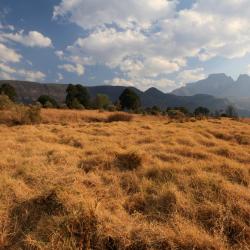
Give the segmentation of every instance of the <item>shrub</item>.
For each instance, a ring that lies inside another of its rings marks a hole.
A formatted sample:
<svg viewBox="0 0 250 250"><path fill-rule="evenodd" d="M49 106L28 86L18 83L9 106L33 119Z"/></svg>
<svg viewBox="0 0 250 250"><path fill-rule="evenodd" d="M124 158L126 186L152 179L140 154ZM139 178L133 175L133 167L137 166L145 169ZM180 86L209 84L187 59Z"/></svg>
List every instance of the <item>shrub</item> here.
<svg viewBox="0 0 250 250"><path fill-rule="evenodd" d="M14 104L7 95L0 95L0 110L7 110L11 108L11 106L12 108Z"/></svg>
<svg viewBox="0 0 250 250"><path fill-rule="evenodd" d="M71 104L70 108L72 109L76 109L81 110L86 108L75 98L74 98Z"/></svg>
<svg viewBox="0 0 250 250"><path fill-rule="evenodd" d="M30 124L37 124L41 122L41 111L40 107L36 106L28 106L28 107L21 105L17 105L19 106L16 106L13 112L12 120L15 124L19 125Z"/></svg>
<svg viewBox="0 0 250 250"><path fill-rule="evenodd" d="M181 120L179 119L184 119L186 117L185 114L178 110L168 110L168 113L167 113L169 117L169 118L174 119Z"/></svg>
<svg viewBox="0 0 250 250"><path fill-rule="evenodd" d="M111 104L107 106L107 110L111 112L117 111L117 107L114 105Z"/></svg>
<svg viewBox="0 0 250 250"><path fill-rule="evenodd" d="M107 122L115 122L124 121L128 122L132 120L133 118L133 116L129 114L121 113L117 113L113 114L109 116L108 115Z"/></svg>
<svg viewBox="0 0 250 250"><path fill-rule="evenodd" d="M226 113L227 117L234 118L238 118L238 114L236 108L234 106L230 105L226 108Z"/></svg>
<svg viewBox="0 0 250 250"><path fill-rule="evenodd" d="M108 96L103 94L97 94L93 102L93 107L99 109L106 109L111 103L111 102Z"/></svg>
<svg viewBox="0 0 250 250"><path fill-rule="evenodd" d="M116 156L116 160L115 162L118 168L122 170L132 170L136 169L141 166L142 162L142 160L141 156L134 152L128 152L130 153L119 154Z"/></svg>
<svg viewBox="0 0 250 250"><path fill-rule="evenodd" d="M41 103L43 107L48 108L57 108L58 106L58 104L55 99L50 96L46 95L43 95L39 97L37 101Z"/></svg>
<svg viewBox="0 0 250 250"><path fill-rule="evenodd" d="M195 109L194 114L196 116L208 116L210 112L210 110L208 108L204 107L199 107Z"/></svg>
<svg viewBox="0 0 250 250"><path fill-rule="evenodd" d="M0 87L0 94L6 95L8 96L10 100L15 101L15 100L17 96L16 92L14 87L7 83L3 84Z"/></svg>

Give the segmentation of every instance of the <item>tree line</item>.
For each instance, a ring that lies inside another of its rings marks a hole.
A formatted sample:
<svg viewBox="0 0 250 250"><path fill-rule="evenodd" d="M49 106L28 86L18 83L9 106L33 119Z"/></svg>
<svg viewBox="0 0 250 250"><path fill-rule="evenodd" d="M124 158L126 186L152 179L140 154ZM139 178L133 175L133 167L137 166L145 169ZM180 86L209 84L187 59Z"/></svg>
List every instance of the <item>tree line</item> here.
<svg viewBox="0 0 250 250"><path fill-rule="evenodd" d="M239 117L236 110L231 104L224 110L216 111L213 115L207 107L197 107L191 114L186 107L170 107L163 111L157 106L154 106L150 108L142 108L141 101L139 96L134 90L130 88L126 88L121 94L116 102L112 104L112 102L107 95L100 93L98 94L92 99L89 92L87 88L79 84L77 85L69 84L66 90L66 97L64 105L60 104L52 97L48 95L41 95L37 100L37 104L44 108L58 108L81 109L100 109L112 111L120 110L133 112L138 113L156 115L168 115L173 117L182 115L189 116L193 115L196 116L207 116L211 115L215 116L234 117ZM4 84L0 86L0 95L4 95L8 97L11 101L16 101L17 95L14 87L8 84Z"/></svg>

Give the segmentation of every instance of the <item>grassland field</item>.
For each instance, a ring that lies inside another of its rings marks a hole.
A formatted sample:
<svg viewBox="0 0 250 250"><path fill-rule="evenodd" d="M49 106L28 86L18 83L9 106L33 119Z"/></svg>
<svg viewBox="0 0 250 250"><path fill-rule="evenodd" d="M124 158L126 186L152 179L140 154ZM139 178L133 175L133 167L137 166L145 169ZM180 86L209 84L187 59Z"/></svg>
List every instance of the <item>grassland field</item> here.
<svg viewBox="0 0 250 250"><path fill-rule="evenodd" d="M250 248L250 120L233 120L228 118L195 120L184 122L169 120L165 117L133 115L131 120L115 121L109 119L111 112L58 110L42 110L42 123L35 125L24 125L18 126L0 125L0 250L33 249L45 250L102 249L113 250L120 249L133 250L156 249L187 250L246 250Z"/></svg>

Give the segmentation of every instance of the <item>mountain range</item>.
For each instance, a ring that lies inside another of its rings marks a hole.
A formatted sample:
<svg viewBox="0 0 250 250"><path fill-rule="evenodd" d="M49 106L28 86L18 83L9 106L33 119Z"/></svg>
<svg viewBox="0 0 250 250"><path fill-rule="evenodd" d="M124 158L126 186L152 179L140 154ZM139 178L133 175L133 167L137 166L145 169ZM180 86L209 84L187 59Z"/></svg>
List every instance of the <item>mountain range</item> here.
<svg viewBox="0 0 250 250"><path fill-rule="evenodd" d="M198 94L206 94L221 98L226 98L240 110L245 110L245 113L250 113L250 76L246 75L240 75L236 81L235 81L230 77L222 73L223 74L213 74L208 76L208 78L192 83L190 83L183 87L176 89L171 93L180 96L190 96Z"/></svg>
<svg viewBox="0 0 250 250"><path fill-rule="evenodd" d="M164 110L168 107L172 107L183 106L192 111L199 106L203 106L207 107L212 111L224 109L231 103L225 98L216 98L211 95L205 94L197 94L190 96L178 96L174 94L170 93L169 94L161 92L161 91L155 88L151 88L144 92L136 88L131 88L139 95L143 107L151 107L155 105L159 107ZM20 102L26 103L26 104L34 102L42 95L49 95L54 98L60 103L65 102L67 84L61 84L49 83L45 84L34 82L21 81L1 80L0 84L7 83L13 86L17 93L19 103ZM111 86L106 85L102 86L92 86L87 87L92 98L94 97L99 93L108 95L110 99L114 102L118 100L120 95L126 87L124 86Z"/></svg>

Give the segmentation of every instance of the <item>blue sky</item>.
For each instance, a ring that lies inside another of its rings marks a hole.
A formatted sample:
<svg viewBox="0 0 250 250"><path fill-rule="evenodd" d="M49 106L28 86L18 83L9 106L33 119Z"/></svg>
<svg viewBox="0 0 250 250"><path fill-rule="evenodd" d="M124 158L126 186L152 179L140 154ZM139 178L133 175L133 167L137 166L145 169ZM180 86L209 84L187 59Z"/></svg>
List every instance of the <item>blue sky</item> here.
<svg viewBox="0 0 250 250"><path fill-rule="evenodd" d="M153 86L167 92L184 84L204 78L209 74L222 72L236 79L241 74L250 72L250 4L248 0L223 0L219 1L213 0L171 0L129 0L125 1L115 0L43 0L39 1L29 0L0 0L0 79L18 79L43 82L81 83L91 85L105 84L120 85L132 85L143 90Z"/></svg>

